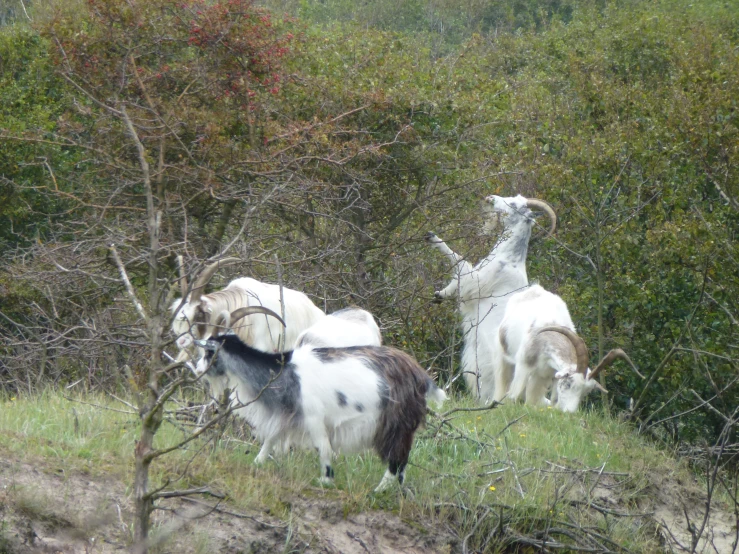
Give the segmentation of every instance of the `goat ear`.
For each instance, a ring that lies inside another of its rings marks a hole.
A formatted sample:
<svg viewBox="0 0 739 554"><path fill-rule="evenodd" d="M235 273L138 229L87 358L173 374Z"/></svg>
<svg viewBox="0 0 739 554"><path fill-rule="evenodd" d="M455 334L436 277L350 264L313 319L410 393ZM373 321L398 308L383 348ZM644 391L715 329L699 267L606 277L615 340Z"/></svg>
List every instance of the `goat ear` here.
<svg viewBox="0 0 739 554"><path fill-rule="evenodd" d="M224 334L230 327L230 313L226 310L222 310L216 317L214 323L215 329L214 334L219 335Z"/></svg>

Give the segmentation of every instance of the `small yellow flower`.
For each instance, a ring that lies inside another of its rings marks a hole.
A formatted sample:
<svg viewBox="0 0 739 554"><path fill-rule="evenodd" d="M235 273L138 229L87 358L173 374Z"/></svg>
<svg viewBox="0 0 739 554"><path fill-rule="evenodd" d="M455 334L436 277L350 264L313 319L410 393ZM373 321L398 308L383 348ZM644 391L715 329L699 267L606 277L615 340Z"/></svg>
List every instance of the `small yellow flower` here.
<svg viewBox="0 0 739 554"><path fill-rule="evenodd" d="M496 489L496 487L492 485L490 487L489 485L489 490L491 491L495 491Z"/></svg>
<svg viewBox="0 0 739 554"><path fill-rule="evenodd" d="M470 424L472 423L472 420L468 420L467 423Z"/></svg>
<svg viewBox="0 0 739 554"><path fill-rule="evenodd" d="M525 438L526 436L526 434L521 434L519 435L521 438Z"/></svg>
<svg viewBox="0 0 739 554"><path fill-rule="evenodd" d="M477 418L478 421L482 419L481 415L480 417L479 415Z"/></svg>
<svg viewBox="0 0 739 554"><path fill-rule="evenodd" d="M16 397L14 396L10 398L10 401L15 401L16 399Z"/></svg>

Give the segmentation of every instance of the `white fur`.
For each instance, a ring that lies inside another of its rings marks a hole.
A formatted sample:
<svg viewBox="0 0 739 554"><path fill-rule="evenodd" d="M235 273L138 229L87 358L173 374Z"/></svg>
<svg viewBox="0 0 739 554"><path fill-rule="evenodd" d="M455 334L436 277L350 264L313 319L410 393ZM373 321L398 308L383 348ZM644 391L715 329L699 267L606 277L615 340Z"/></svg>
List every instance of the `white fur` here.
<svg viewBox="0 0 739 554"><path fill-rule="evenodd" d="M566 304L559 296L547 291L537 284L510 297L498 334L506 363L515 367L514 374L509 393L511 399L534 405L549 405L546 396L556 379L557 386L551 403L563 411L576 412L582 399L597 386L595 381L577 372L577 363L575 350L568 338L558 333L549 331L537 334L540 329L550 326L565 327L576 332Z"/></svg>
<svg viewBox="0 0 739 554"><path fill-rule="evenodd" d="M382 344L382 338L380 330L374 318L370 312L359 308L348 308L332 313L319 320L300 334L295 343L296 347L311 345L315 347L343 347L369 345L378 346Z"/></svg>
<svg viewBox="0 0 739 554"><path fill-rule="evenodd" d="M484 232L489 233L500 230L501 234L490 254L473 266L453 251L436 235L430 234L427 239L431 245L448 257L453 265L453 279L445 288L435 293L438 299L458 297L464 339L461 366L469 390L484 402L492 400L500 401L506 395L512 376L512 366L503 359L497 338L497 331L511 295L519 291L528 285L526 262L528 243L534 221L532 212L526 208L527 199L519 195L507 198L492 195L486 198L486 207Z"/></svg>
<svg viewBox="0 0 739 554"><path fill-rule="evenodd" d="M195 302L187 302L178 309L181 300L175 301L171 309L177 312L172 323L172 329L177 337L177 345L187 356L182 355L177 360L188 359L187 351L192 344L193 339L206 340L215 334L216 329L230 327L230 313L239 307L260 306L268 308L281 315L280 286L261 282L251 278L239 278L230 282L224 290L205 295ZM265 352L276 352L292 350L298 337L304 330L326 316L303 292L283 287L282 291L284 303L285 335L283 345L282 340L283 327L277 320L263 314L253 314L243 319L234 327L234 331L244 343ZM196 311L200 307L209 314L208 326L203 334L193 324ZM227 303L222 292L226 291L233 293L228 297L234 301Z"/></svg>
<svg viewBox="0 0 739 554"><path fill-rule="evenodd" d="M377 394L379 380L376 374L368 369L357 359L340 364L324 364L313 356L310 348L297 349L293 358L301 384L300 401L303 408L304 426L295 428L287 421L282 413L269 412L260 402L254 402L236 410L237 415L246 420L253 428L256 436L264 445L254 462L263 463L272 452L283 452L290 446L309 448L314 446L318 448L322 468L330 464L334 445L337 452L350 453L370 449L380 411L379 398ZM234 380L233 400L246 404L251 402L259 391L252 391L248 385L239 380ZM335 392L338 388L354 401L362 403L365 409L361 414L355 410L338 409Z"/></svg>

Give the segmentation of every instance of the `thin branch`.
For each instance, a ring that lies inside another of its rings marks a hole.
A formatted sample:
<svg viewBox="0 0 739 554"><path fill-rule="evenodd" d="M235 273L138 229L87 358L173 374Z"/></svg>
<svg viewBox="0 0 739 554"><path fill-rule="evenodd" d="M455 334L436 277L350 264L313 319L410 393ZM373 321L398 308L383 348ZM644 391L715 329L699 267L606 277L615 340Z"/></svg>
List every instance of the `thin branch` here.
<svg viewBox="0 0 739 554"><path fill-rule="evenodd" d="M197 488L182 490L160 492L152 493L151 496L152 500L160 498L179 498L196 494L206 494L221 499L225 499L226 495L225 494L212 491L207 487L201 487Z"/></svg>
<svg viewBox="0 0 739 554"><path fill-rule="evenodd" d="M127 292L135 308L148 325L149 323L149 319L145 311L143 306L136 296L135 292L127 275L127 273L114 244L110 244L109 248L119 271Z"/></svg>

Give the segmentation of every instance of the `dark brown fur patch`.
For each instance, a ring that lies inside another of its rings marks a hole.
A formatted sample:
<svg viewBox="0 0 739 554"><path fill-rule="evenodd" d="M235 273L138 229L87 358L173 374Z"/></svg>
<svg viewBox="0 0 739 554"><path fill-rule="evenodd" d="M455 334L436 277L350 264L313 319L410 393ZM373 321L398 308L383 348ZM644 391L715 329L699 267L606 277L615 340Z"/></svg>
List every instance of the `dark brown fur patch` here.
<svg viewBox="0 0 739 554"><path fill-rule="evenodd" d="M397 463L403 466L407 463L415 432L424 421L427 412L425 396L428 390L430 379L427 374L411 356L399 350L388 347L368 348L366 354L368 361L381 375L387 383L387 400L381 414L374 440L375 449L383 460Z"/></svg>

